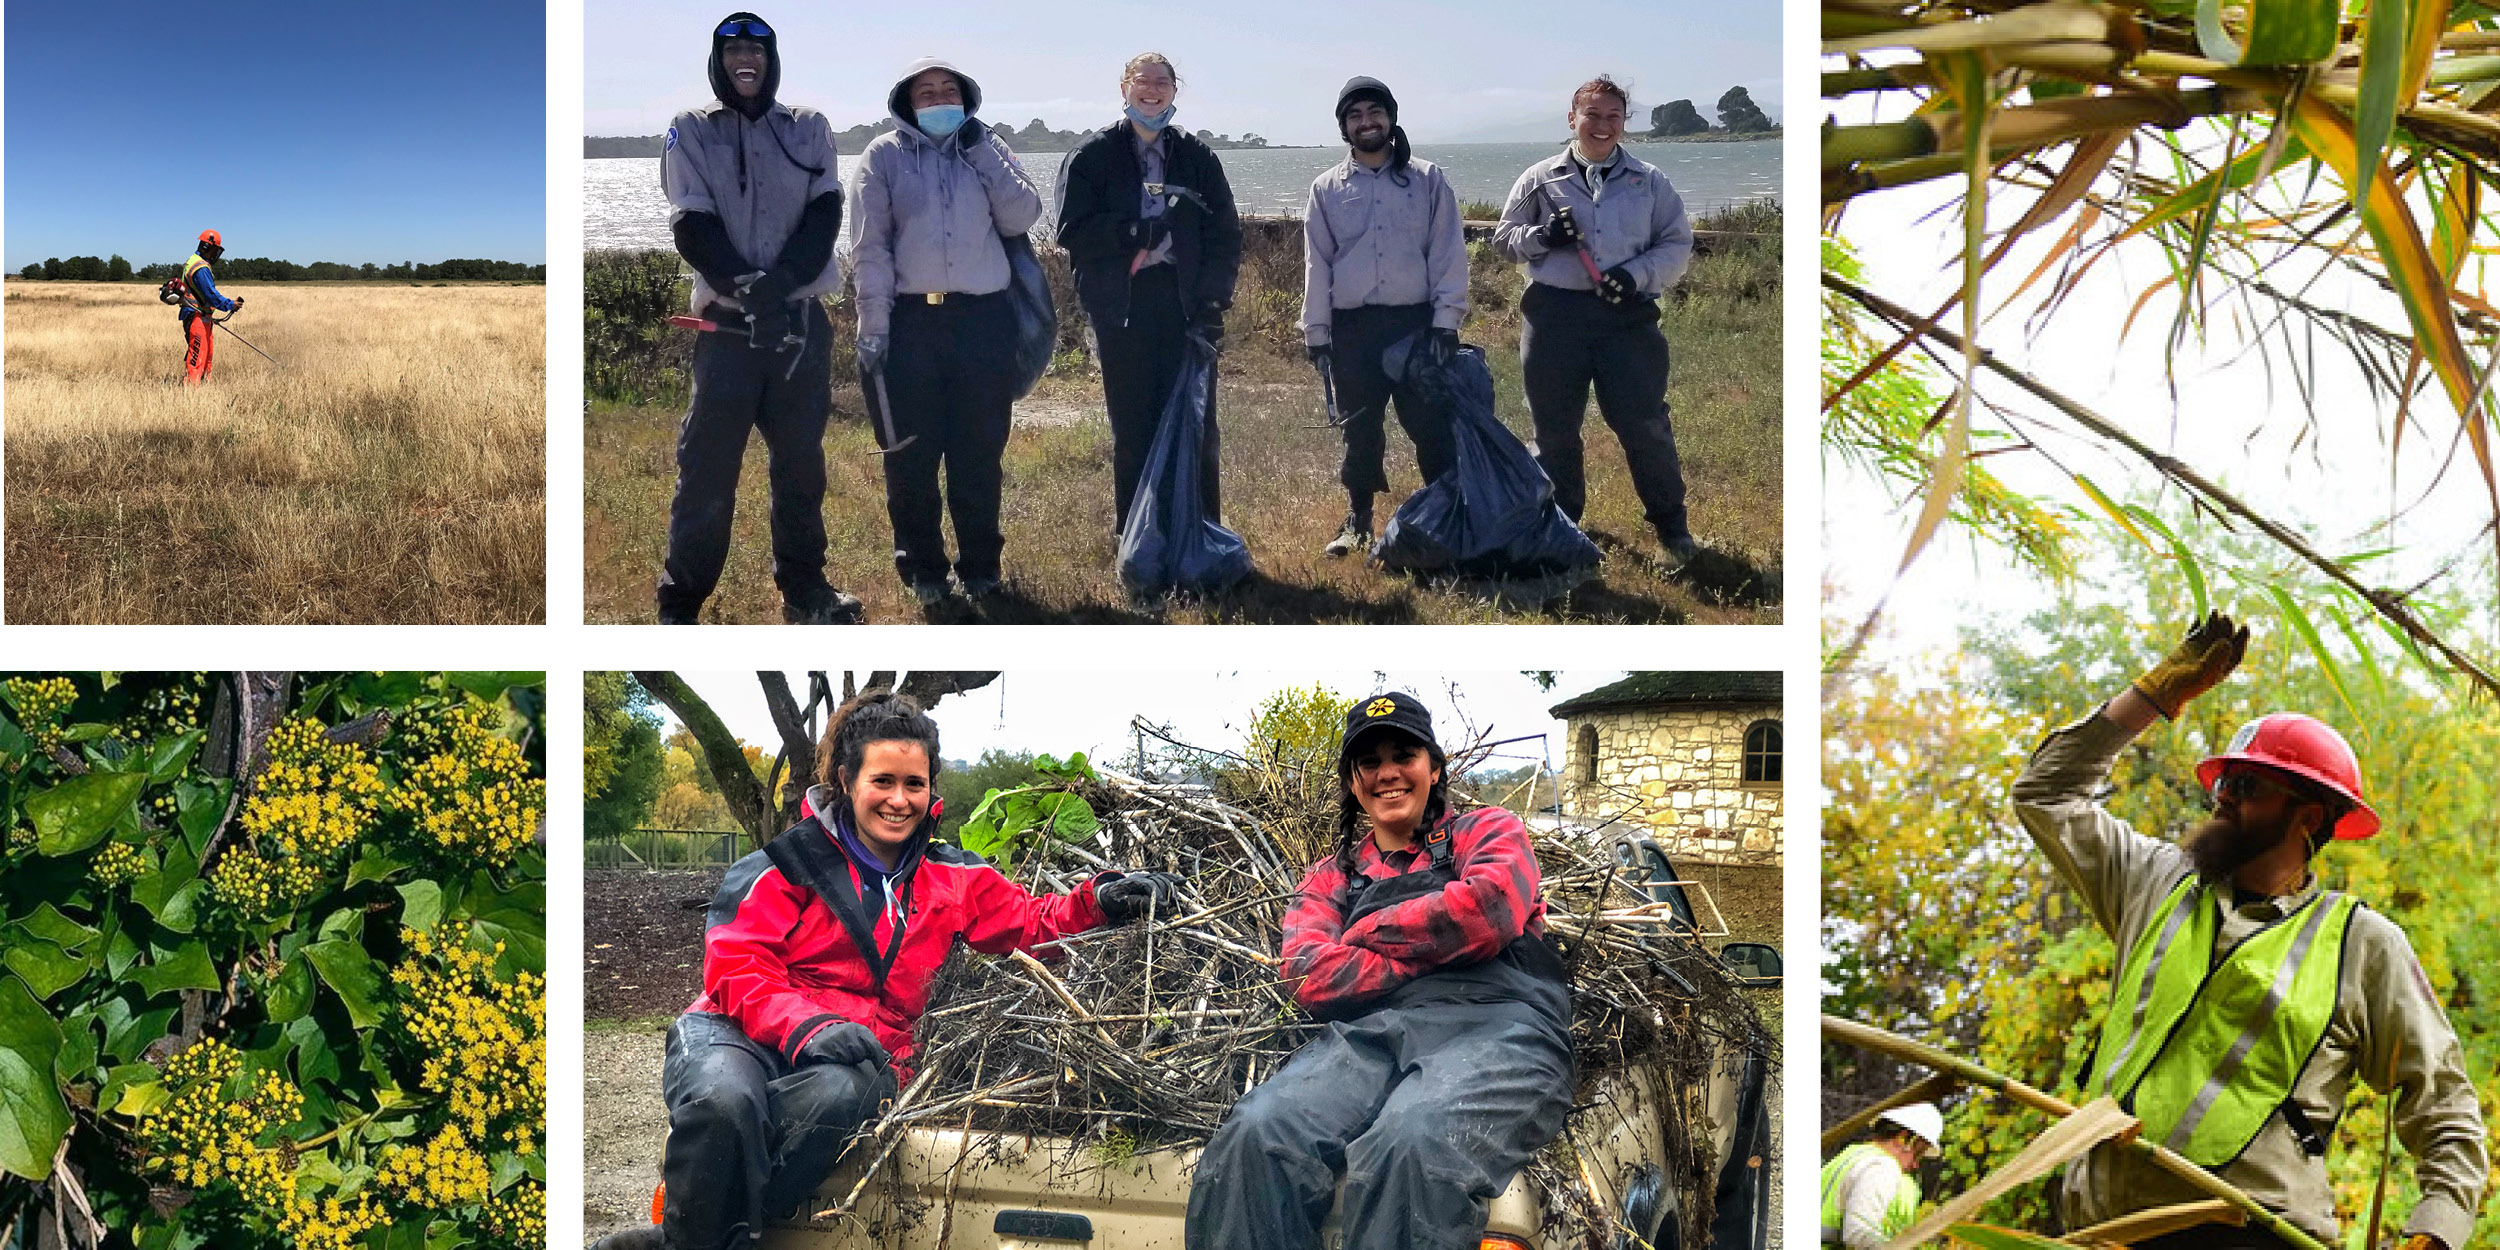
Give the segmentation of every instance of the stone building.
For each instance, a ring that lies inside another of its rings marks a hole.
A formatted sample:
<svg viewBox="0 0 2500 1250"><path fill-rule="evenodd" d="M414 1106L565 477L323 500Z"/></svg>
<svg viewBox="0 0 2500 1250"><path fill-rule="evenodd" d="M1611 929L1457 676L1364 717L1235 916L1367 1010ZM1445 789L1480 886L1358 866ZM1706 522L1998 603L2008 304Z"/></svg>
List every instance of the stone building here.
<svg viewBox="0 0 2500 1250"><path fill-rule="evenodd" d="M1667 854L1684 877L1704 882L1737 940L1779 942L1779 894L1784 823L1782 680L1778 672L1641 672L1556 705L1550 713L1567 724L1560 814L1587 827L1611 822L1599 836L1608 841L1635 826Z"/></svg>

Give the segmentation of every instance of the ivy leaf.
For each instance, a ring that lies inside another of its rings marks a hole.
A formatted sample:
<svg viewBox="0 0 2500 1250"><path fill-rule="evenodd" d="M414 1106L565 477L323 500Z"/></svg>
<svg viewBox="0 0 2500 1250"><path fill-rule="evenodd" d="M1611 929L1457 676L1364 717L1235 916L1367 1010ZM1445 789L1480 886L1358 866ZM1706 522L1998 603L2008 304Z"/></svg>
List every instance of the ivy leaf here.
<svg viewBox="0 0 2500 1250"><path fill-rule="evenodd" d="M0 757L20 759L30 755L32 744L14 722L4 715L0 715Z"/></svg>
<svg viewBox="0 0 2500 1250"><path fill-rule="evenodd" d="M41 855L58 856L82 851L102 840L106 833L123 818L135 815L137 800L147 781L145 774L96 772L69 780L26 798L23 807L38 833L37 848Z"/></svg>
<svg viewBox="0 0 2500 1250"><path fill-rule="evenodd" d="M164 1099L158 1070L152 1065L141 1063L117 1065L109 1068L95 1104L109 1112L137 1115ZM121 1105L126 1099L134 1103L135 1108Z"/></svg>
<svg viewBox="0 0 2500 1250"><path fill-rule="evenodd" d="M55 1078L54 1067L62 1041L61 1027L20 981L0 976L0 1170L31 1180L48 1179L57 1147L70 1126L69 1110Z"/></svg>
<svg viewBox="0 0 2500 1250"><path fill-rule="evenodd" d="M405 862L388 855L372 844L365 844L358 859L350 866L346 884L350 888L367 881L382 880L408 866Z"/></svg>
<svg viewBox="0 0 2500 1250"><path fill-rule="evenodd" d="M418 880L400 885L397 889L403 900L402 923L409 928L421 931L430 930L441 918L444 908L443 890L433 880Z"/></svg>
<svg viewBox="0 0 2500 1250"><path fill-rule="evenodd" d="M217 990L221 983L203 942L191 940L169 954L159 951L151 964L133 968L125 980L136 985L150 998L170 991L184 989Z"/></svg>
<svg viewBox="0 0 2500 1250"><path fill-rule="evenodd" d="M314 994L312 971L301 955L286 961L266 988L264 1005L270 1023L285 1024L303 1017L310 1009Z"/></svg>
<svg viewBox="0 0 2500 1250"><path fill-rule="evenodd" d="M75 1083L83 1082L97 1063L98 1049L91 1016L83 1014L69 1018L63 1032L63 1042L55 1058L54 1072L59 1083L65 1087Z"/></svg>
<svg viewBox="0 0 2500 1250"><path fill-rule="evenodd" d="M491 703L499 699L507 688L516 685L533 685L543 680L544 674L539 672L497 671L493 672L447 672L445 676L447 680L483 701Z"/></svg>
<svg viewBox="0 0 2500 1250"><path fill-rule="evenodd" d="M178 785L179 825L196 859L207 838L224 816L232 781L220 780L209 785L201 786L184 783Z"/></svg>
<svg viewBox="0 0 2500 1250"><path fill-rule="evenodd" d="M106 1001L95 1013L105 1026L105 1056L116 1062L127 1062L164 1037L177 1011L173 1006L146 1012L136 1012L119 996Z"/></svg>
<svg viewBox="0 0 2500 1250"><path fill-rule="evenodd" d="M352 1025L360 1030L380 1024L383 1015L379 999L383 989L384 979L381 968L358 943L340 939L333 939L306 946L302 953L323 981L336 993L348 1012Z"/></svg>
<svg viewBox="0 0 2500 1250"><path fill-rule="evenodd" d="M160 741L150 756L148 774L153 783L163 783L173 781L185 771L205 737L204 730L194 729L172 738Z"/></svg>
<svg viewBox="0 0 2500 1250"><path fill-rule="evenodd" d="M0 963L19 975L38 1000L47 1000L82 979L87 971L86 961L68 952L55 943L40 939L26 939L7 949L0 957Z"/></svg>
<svg viewBox="0 0 2500 1250"><path fill-rule="evenodd" d="M161 923L174 895L197 878L197 860L188 846L176 842L167 849L163 865L156 871L142 875L131 887L131 898Z"/></svg>
<svg viewBox="0 0 2500 1250"><path fill-rule="evenodd" d="M67 950L74 951L99 935L99 930L72 920L60 912L49 902L44 902L29 916L15 922L22 933L52 942Z"/></svg>

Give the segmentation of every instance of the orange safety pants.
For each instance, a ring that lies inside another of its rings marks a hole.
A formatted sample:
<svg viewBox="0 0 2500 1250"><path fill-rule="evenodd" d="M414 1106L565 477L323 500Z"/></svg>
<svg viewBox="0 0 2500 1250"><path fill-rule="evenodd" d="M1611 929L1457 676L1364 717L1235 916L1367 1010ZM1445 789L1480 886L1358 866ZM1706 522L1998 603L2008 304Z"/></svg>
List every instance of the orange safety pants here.
<svg viewBox="0 0 2500 1250"><path fill-rule="evenodd" d="M184 323L186 344L184 385L197 386L206 379L212 367L214 341L212 324L204 313L196 314Z"/></svg>

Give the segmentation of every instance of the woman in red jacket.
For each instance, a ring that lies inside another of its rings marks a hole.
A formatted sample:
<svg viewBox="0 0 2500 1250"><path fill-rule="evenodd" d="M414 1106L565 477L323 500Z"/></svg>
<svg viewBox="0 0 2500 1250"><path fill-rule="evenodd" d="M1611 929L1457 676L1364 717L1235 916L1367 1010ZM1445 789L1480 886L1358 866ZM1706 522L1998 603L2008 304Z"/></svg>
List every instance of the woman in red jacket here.
<svg viewBox="0 0 2500 1250"><path fill-rule="evenodd" d="M1339 850L1312 867L1283 923L1282 972L1303 1007L1331 1023L1277 1074L1244 1097L1211 1140L1196 1168L1184 1235L1188 1250L1315 1250L1342 1172L1344 1250L1475 1250L1490 1204L1532 1154L1561 1131L1574 1082L1567 972L1547 942L1538 866L1525 827L1513 813L1489 806L1457 817L1448 813L1444 753L1434 740L1429 712L1410 696L1392 692L1364 701L1349 713L1340 749Z"/></svg>
<svg viewBox="0 0 2500 1250"><path fill-rule="evenodd" d="M933 839L940 810L931 788L940 758L937 725L907 696L878 692L849 701L833 715L820 750L820 783L807 791L800 823L730 868L706 915L704 992L668 1031L661 1083L671 1125L662 1167L665 1195L661 1225L604 1239L610 1250L716 1250L748 1244L769 1217L787 1214L822 1184L856 1131L910 1076L914 1025L928 1004L930 984L958 937L988 955L1035 949L1067 935L1172 907L1179 879L1160 873L1101 873L1065 895L1034 897L976 855Z"/></svg>

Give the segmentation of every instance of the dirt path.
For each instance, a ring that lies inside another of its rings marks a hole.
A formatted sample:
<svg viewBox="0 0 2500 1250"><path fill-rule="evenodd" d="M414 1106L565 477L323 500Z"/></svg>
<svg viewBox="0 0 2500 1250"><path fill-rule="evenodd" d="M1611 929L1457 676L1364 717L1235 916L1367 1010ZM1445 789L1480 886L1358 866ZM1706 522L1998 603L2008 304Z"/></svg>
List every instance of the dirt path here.
<svg viewBox="0 0 2500 1250"><path fill-rule="evenodd" d="M661 1026L592 1030L584 1036L584 1227L586 1242L647 1222L650 1197L659 1177L659 1165L668 1124L659 1093L663 1047Z"/></svg>

